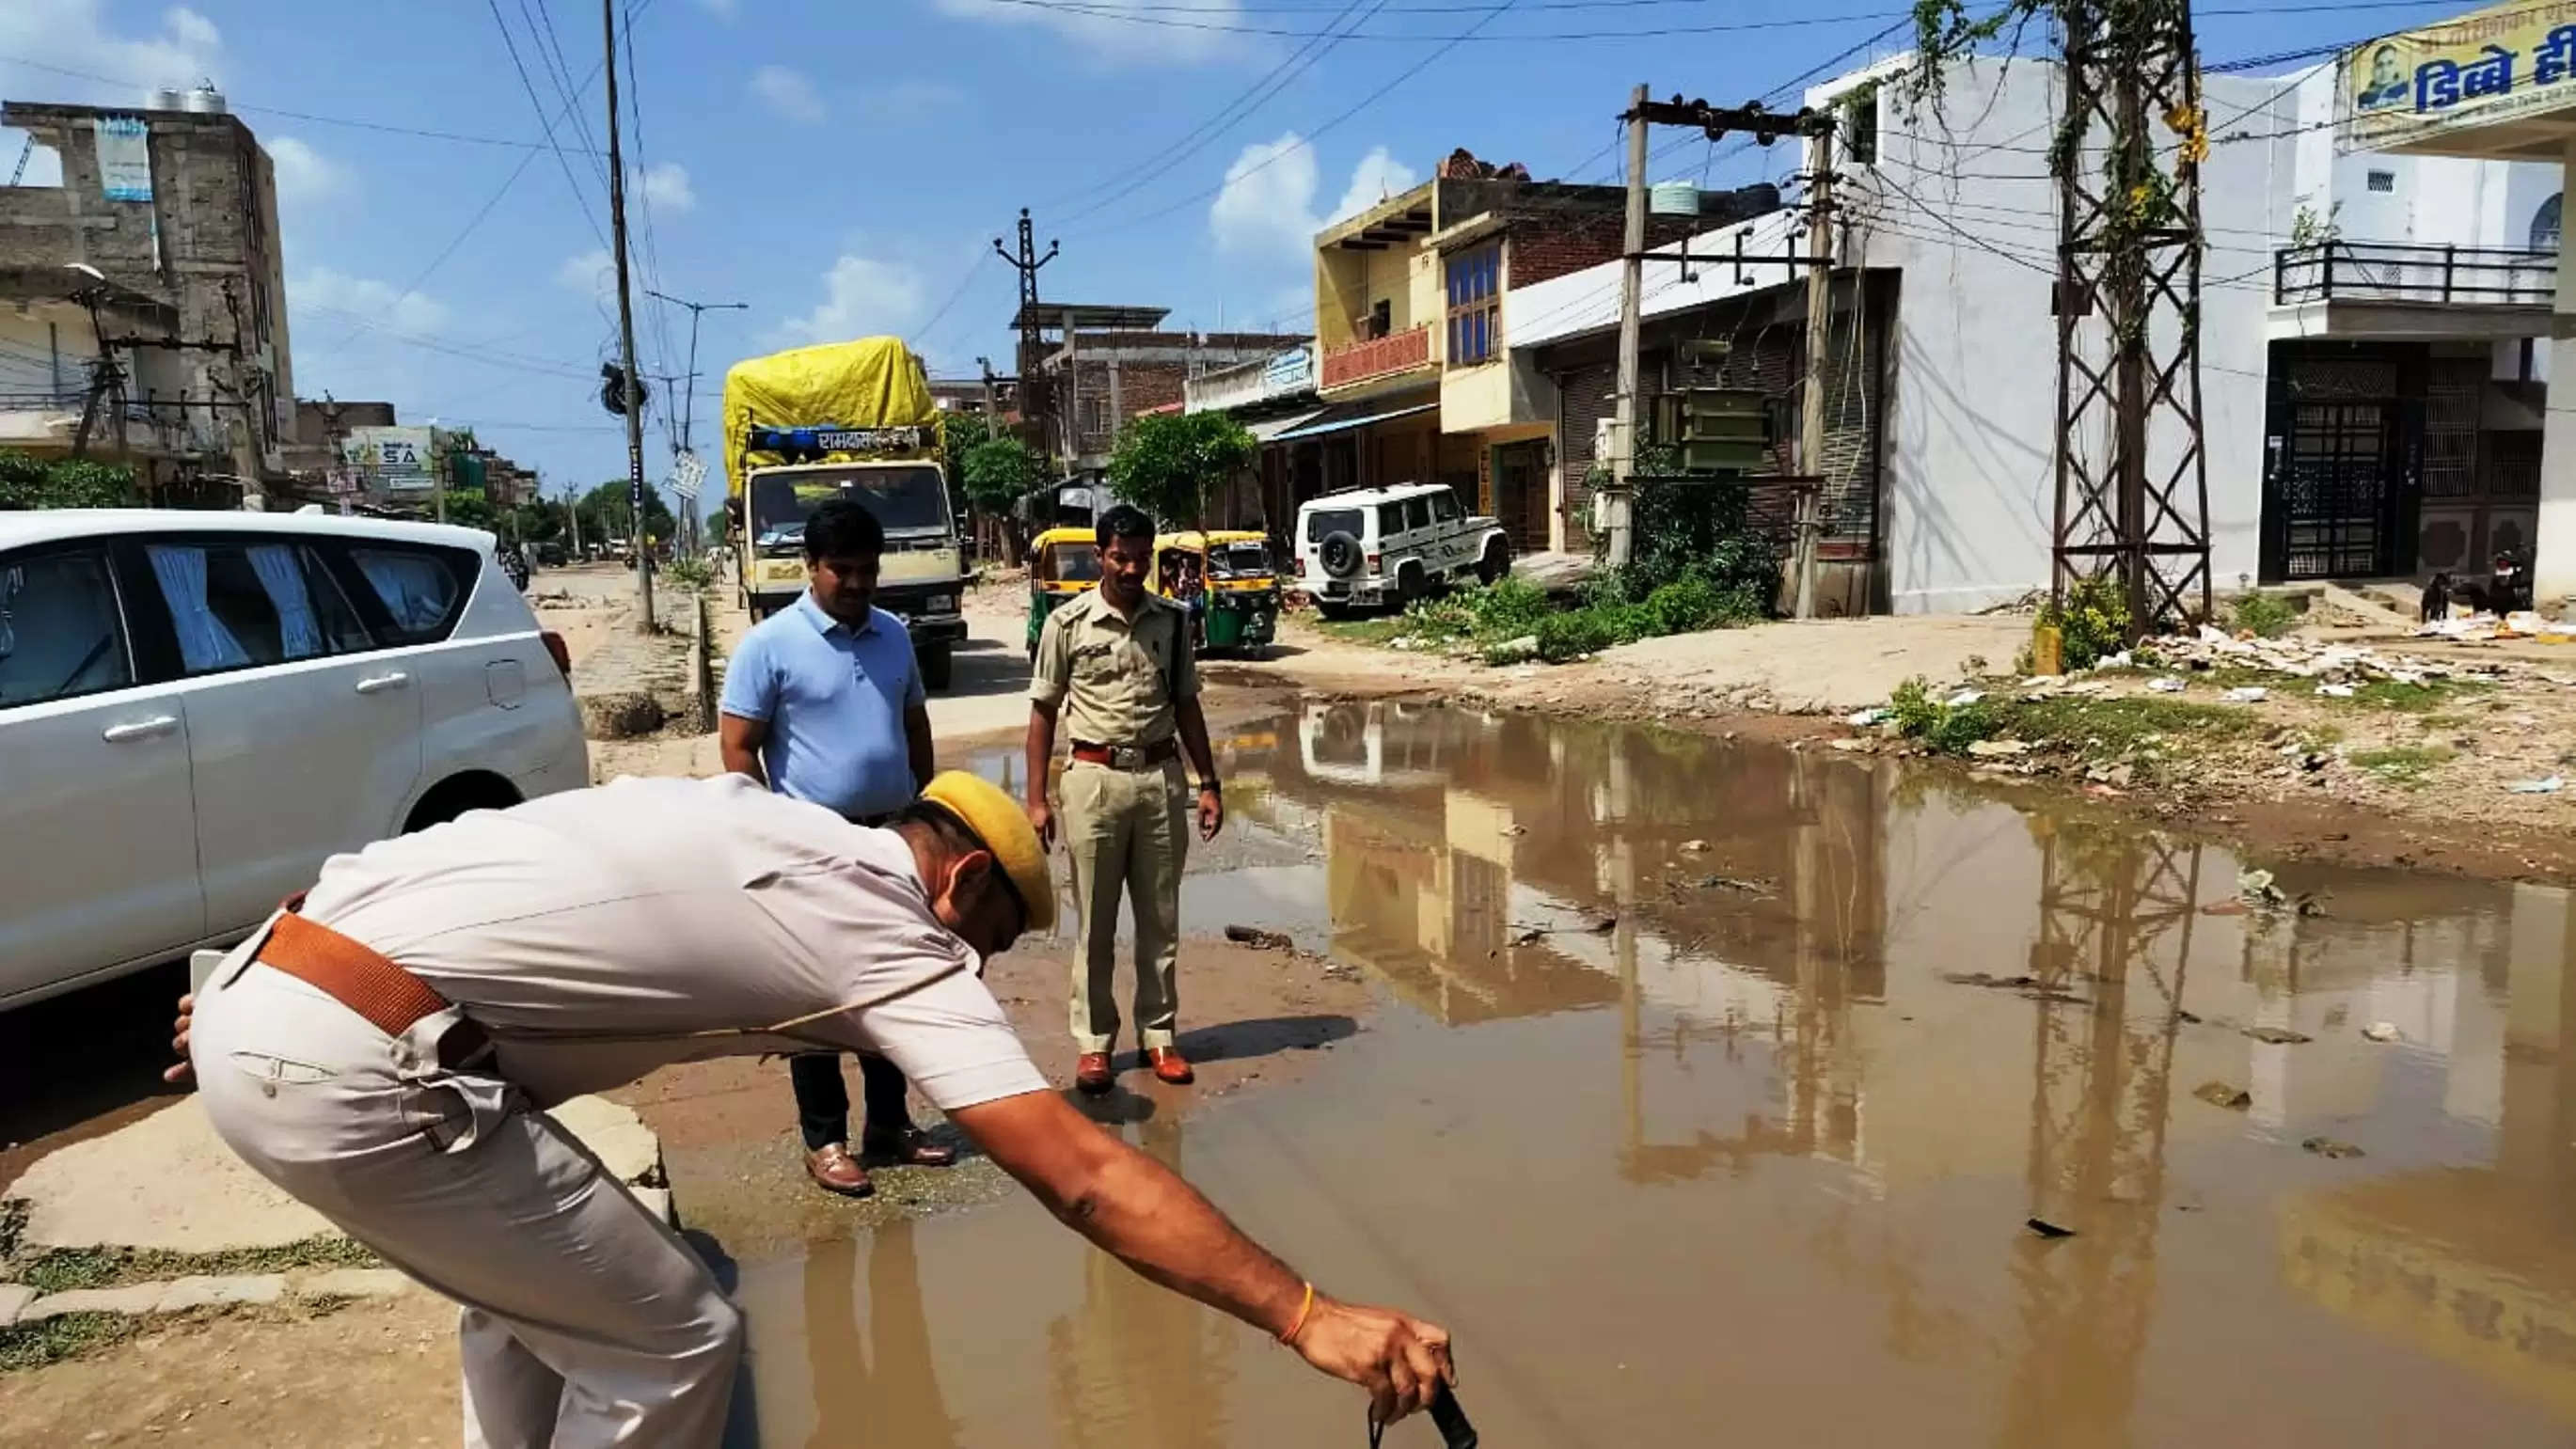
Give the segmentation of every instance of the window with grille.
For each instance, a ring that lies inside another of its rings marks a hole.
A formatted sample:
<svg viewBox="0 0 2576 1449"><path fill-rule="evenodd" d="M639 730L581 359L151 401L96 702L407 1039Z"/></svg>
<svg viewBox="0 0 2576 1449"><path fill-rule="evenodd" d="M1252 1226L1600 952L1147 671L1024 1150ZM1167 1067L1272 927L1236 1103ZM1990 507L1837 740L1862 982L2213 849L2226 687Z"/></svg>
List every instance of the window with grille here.
<svg viewBox="0 0 2576 1449"><path fill-rule="evenodd" d="M2376 193L2394 193L2396 178L2394 171L2373 169L2366 172L2366 186L2368 191Z"/></svg>
<svg viewBox="0 0 2576 1449"><path fill-rule="evenodd" d="M1500 243L1452 256L1446 262L1448 321L1446 362L1452 366L1474 365L1492 360L1499 348L1499 293Z"/></svg>

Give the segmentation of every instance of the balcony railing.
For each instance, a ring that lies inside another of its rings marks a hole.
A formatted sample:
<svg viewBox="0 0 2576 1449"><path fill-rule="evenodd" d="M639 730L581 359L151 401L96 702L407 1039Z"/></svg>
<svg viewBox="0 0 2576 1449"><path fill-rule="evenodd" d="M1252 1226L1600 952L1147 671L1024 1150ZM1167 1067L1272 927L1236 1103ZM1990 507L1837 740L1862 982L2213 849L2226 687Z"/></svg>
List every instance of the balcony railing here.
<svg viewBox="0 0 2576 1449"><path fill-rule="evenodd" d="M2279 249L2275 254L2274 287L2276 305L2340 301L2500 305L2551 305L2555 292L2558 255L2555 251L2335 241Z"/></svg>
<svg viewBox="0 0 2576 1449"><path fill-rule="evenodd" d="M1430 330L1425 326L1328 351L1322 361L1322 386L1328 389L1429 366L1430 360Z"/></svg>

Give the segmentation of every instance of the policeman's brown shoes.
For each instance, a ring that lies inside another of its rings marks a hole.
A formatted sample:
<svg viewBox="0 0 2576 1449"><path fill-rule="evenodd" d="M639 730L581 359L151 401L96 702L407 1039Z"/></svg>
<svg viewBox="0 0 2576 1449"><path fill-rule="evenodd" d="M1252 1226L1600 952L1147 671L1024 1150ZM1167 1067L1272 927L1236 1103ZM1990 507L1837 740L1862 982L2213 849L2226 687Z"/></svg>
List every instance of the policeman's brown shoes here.
<svg viewBox="0 0 2576 1449"><path fill-rule="evenodd" d="M1104 1053L1085 1053L1078 1057L1075 1084L1078 1090L1088 1095L1099 1095L1110 1091L1114 1080L1111 1055ZM1194 1073L1186 1058L1174 1047L1161 1047L1147 1050L1147 1063L1159 1081L1172 1085L1188 1085L1195 1080Z"/></svg>
<svg viewBox="0 0 2576 1449"><path fill-rule="evenodd" d="M1110 1055L1106 1053L1083 1053L1078 1058L1075 1082L1077 1089L1088 1095L1099 1095L1108 1092L1114 1082Z"/></svg>

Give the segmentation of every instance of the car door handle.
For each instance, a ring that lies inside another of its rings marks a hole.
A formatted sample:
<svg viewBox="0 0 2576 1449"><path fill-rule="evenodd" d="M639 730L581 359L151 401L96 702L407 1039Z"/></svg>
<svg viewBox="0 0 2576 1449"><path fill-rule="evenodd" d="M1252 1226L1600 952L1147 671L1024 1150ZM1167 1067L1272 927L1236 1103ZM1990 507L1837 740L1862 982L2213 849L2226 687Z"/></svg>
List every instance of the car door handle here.
<svg viewBox="0 0 2576 1449"><path fill-rule="evenodd" d="M108 742L128 742L167 735L178 727L179 721L175 715L163 715L111 725L102 731L102 739Z"/></svg>
<svg viewBox="0 0 2576 1449"><path fill-rule="evenodd" d="M360 679L355 686L355 691L360 694L374 694L406 687L410 682L410 674L397 671Z"/></svg>

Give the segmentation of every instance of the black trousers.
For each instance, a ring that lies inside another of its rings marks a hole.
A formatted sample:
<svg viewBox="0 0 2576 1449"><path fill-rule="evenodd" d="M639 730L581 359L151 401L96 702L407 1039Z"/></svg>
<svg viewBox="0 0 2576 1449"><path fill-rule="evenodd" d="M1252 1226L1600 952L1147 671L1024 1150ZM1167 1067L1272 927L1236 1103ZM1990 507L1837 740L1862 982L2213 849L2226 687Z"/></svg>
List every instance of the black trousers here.
<svg viewBox="0 0 2576 1449"><path fill-rule="evenodd" d="M849 1141L848 1114L850 1105L838 1053L807 1053L790 1056L789 1067L803 1139L809 1151ZM867 1123L883 1132L909 1127L905 1077L897 1067L880 1056L858 1053Z"/></svg>

